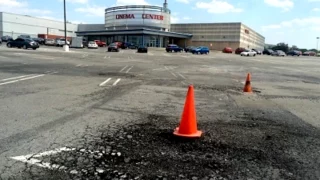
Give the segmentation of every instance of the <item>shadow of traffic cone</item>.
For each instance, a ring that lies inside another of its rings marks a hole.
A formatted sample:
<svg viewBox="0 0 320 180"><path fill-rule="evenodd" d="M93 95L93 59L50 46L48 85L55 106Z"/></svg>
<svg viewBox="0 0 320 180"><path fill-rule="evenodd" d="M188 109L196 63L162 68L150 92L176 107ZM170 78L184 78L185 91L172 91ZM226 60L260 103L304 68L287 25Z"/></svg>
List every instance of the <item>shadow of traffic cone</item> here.
<svg viewBox="0 0 320 180"><path fill-rule="evenodd" d="M243 91L243 92L252 93L251 82L251 74L249 73L248 72L245 84Z"/></svg>
<svg viewBox="0 0 320 180"><path fill-rule="evenodd" d="M190 85L188 91L185 103L184 108L182 115L182 119L181 119L179 127L175 129L174 133L173 134L177 136L191 138L200 137L202 134L202 132L197 129L196 111L195 109L194 90L192 85Z"/></svg>

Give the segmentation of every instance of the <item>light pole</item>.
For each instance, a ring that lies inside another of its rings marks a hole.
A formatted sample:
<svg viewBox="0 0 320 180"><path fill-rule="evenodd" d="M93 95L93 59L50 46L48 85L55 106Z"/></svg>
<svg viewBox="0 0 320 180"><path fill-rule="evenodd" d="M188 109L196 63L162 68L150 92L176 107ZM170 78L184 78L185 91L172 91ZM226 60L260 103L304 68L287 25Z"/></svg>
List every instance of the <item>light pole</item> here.
<svg viewBox="0 0 320 180"><path fill-rule="evenodd" d="M67 32L66 17L66 0L64 0L64 36L65 40L64 51L69 51L69 46L67 44Z"/></svg>
<svg viewBox="0 0 320 180"><path fill-rule="evenodd" d="M319 37L315 38L317 39L317 45L316 48L318 54L319 52L318 46L319 42Z"/></svg>

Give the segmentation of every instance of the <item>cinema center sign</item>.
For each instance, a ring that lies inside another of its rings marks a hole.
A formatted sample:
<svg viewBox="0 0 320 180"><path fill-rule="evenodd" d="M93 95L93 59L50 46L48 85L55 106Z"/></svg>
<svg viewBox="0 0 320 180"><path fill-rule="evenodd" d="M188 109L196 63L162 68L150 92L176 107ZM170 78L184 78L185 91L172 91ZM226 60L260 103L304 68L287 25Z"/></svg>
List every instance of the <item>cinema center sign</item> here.
<svg viewBox="0 0 320 180"><path fill-rule="evenodd" d="M142 14L142 19L149 19L160 20L164 20L164 16L163 15L147 14ZM135 16L137 15L133 14L117 14L116 17L116 19L134 19L136 18Z"/></svg>

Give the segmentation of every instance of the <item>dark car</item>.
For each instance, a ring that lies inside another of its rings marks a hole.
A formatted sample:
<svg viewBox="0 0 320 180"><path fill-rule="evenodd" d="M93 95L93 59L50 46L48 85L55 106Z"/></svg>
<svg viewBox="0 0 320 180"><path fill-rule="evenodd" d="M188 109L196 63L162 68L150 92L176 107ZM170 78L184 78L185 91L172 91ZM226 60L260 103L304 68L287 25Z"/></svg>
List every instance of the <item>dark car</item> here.
<svg viewBox="0 0 320 180"><path fill-rule="evenodd" d="M124 47L127 49L136 49L139 47L134 44L129 42L125 42L127 43L124 43Z"/></svg>
<svg viewBox="0 0 320 180"><path fill-rule="evenodd" d="M10 41L7 43L7 47L9 48L14 47L22 48L26 49L31 48L34 50L37 50L35 49L39 48L39 44L31 39L17 38L16 40Z"/></svg>
<svg viewBox="0 0 320 180"><path fill-rule="evenodd" d="M294 56L300 56L301 55L300 51L292 50L291 52L290 50L287 54L289 57L289 55Z"/></svg>
<svg viewBox="0 0 320 180"><path fill-rule="evenodd" d="M7 42L12 40L14 39L10 36L5 35L7 36L2 36L1 38L2 42Z"/></svg>
<svg viewBox="0 0 320 180"><path fill-rule="evenodd" d="M168 44L166 48L166 52L181 52L184 50L182 48L174 44Z"/></svg>
<svg viewBox="0 0 320 180"><path fill-rule="evenodd" d="M2 45L2 39L0 37L0 45Z"/></svg>
<svg viewBox="0 0 320 180"><path fill-rule="evenodd" d="M194 46L186 46L188 47L184 48L184 50L187 54L187 52L191 52L192 50L193 49L197 47Z"/></svg>
<svg viewBox="0 0 320 180"><path fill-rule="evenodd" d="M242 54L240 53L246 50L247 49L240 47L235 50L235 54Z"/></svg>
<svg viewBox="0 0 320 180"><path fill-rule="evenodd" d="M230 47L225 47L222 52L225 53L233 53L232 48Z"/></svg>
<svg viewBox="0 0 320 180"><path fill-rule="evenodd" d="M31 39L31 36L29 35L21 35L17 38L20 38Z"/></svg>
<svg viewBox="0 0 320 180"><path fill-rule="evenodd" d="M119 52L119 48L118 44L114 43L111 43L108 47L108 52L114 52L112 51Z"/></svg>
<svg viewBox="0 0 320 180"><path fill-rule="evenodd" d="M251 49L257 53L257 55L262 55L262 51L255 49Z"/></svg>
<svg viewBox="0 0 320 180"><path fill-rule="evenodd" d="M275 52L274 51L270 49L265 49L263 52L264 55L273 55L271 54Z"/></svg>
<svg viewBox="0 0 320 180"><path fill-rule="evenodd" d="M138 53L147 53L148 52L148 48L145 46L139 46L137 50Z"/></svg>
<svg viewBox="0 0 320 180"><path fill-rule="evenodd" d="M194 48L191 52L194 54L209 54L210 51L208 47L203 46L199 46L201 47Z"/></svg>
<svg viewBox="0 0 320 180"><path fill-rule="evenodd" d="M44 45L45 44L45 40L42 38L31 38L31 39L39 44Z"/></svg>

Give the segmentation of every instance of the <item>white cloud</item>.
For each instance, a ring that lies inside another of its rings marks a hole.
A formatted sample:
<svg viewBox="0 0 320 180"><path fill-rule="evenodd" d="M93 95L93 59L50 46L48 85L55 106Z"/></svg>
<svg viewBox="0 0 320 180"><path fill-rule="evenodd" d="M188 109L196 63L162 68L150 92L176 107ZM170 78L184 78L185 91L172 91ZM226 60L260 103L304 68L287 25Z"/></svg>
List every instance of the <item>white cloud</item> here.
<svg viewBox="0 0 320 180"><path fill-rule="evenodd" d="M184 19L182 20L190 20L191 18L186 16L182 18Z"/></svg>
<svg viewBox="0 0 320 180"><path fill-rule="evenodd" d="M320 12L320 8L313 8L312 11L318 12L319 10Z"/></svg>
<svg viewBox="0 0 320 180"><path fill-rule="evenodd" d="M218 0L213 0L210 2L198 2L196 3L196 7L201 9L205 9L210 13L220 14L225 13L236 12L236 13L244 11L242 9L234 7L233 5L228 3L229 2Z"/></svg>
<svg viewBox="0 0 320 180"><path fill-rule="evenodd" d="M51 14L52 12L53 11L42 9L34 9L29 7L28 3L16 0L0 0L0 12L7 12L20 14L27 15L35 15L39 16Z"/></svg>
<svg viewBox="0 0 320 180"><path fill-rule="evenodd" d="M20 2L16 0L0 0L1 8L2 6L11 7L22 7L28 5L24 2Z"/></svg>
<svg viewBox="0 0 320 180"><path fill-rule="evenodd" d="M176 0L177 2L186 3L184 4L189 4L190 2L190 0Z"/></svg>
<svg viewBox="0 0 320 180"><path fill-rule="evenodd" d="M320 2L320 0L307 0L310 2Z"/></svg>
<svg viewBox="0 0 320 180"><path fill-rule="evenodd" d="M126 5L149 5L149 3L145 0L117 0L116 3L117 6Z"/></svg>
<svg viewBox="0 0 320 180"><path fill-rule="evenodd" d="M91 16L104 17L105 9L105 7L97 6L96 5L92 6L87 5L88 6L83 8L79 8L75 9L76 12L80 12L84 13L88 16Z"/></svg>
<svg viewBox="0 0 320 180"><path fill-rule="evenodd" d="M301 28L305 27L309 29L316 30L320 30L319 25L320 27L320 17L310 17L306 18L298 18L287 21L280 22L279 24L273 24L265 26L262 26L262 30L265 31L284 28L286 29L299 28L297 27Z"/></svg>
<svg viewBox="0 0 320 180"><path fill-rule="evenodd" d="M180 18L179 18L175 16L171 16L171 23L176 23L180 22Z"/></svg>
<svg viewBox="0 0 320 180"><path fill-rule="evenodd" d="M284 11L289 11L292 7L293 9L294 4L292 0L264 0L264 2L270 6L278 8L280 8Z"/></svg>

